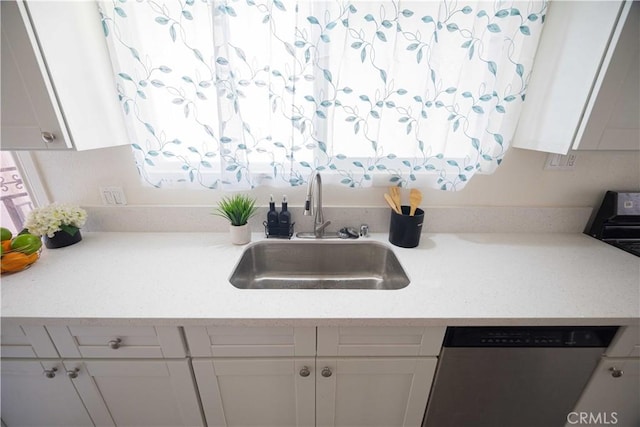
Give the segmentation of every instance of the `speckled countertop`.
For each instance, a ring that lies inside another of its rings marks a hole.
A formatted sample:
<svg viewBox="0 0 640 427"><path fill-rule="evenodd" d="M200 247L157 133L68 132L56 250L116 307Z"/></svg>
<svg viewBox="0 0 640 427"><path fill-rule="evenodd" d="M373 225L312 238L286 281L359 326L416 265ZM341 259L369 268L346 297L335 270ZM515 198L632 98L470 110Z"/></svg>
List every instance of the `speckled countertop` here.
<svg viewBox="0 0 640 427"><path fill-rule="evenodd" d="M244 248L230 245L227 233L167 233L85 232L83 241L67 248L43 251L41 259L26 271L1 277L2 320L18 320L22 323L34 323L195 325L199 324L270 325L567 325L631 325L640 323L640 259L580 233L529 234L525 233L423 234L419 248L406 249L390 246L385 234L373 234L368 240L381 242L392 247L412 282L406 288L398 290L240 290L231 285L228 279ZM264 240L264 236L256 232L253 241Z"/></svg>

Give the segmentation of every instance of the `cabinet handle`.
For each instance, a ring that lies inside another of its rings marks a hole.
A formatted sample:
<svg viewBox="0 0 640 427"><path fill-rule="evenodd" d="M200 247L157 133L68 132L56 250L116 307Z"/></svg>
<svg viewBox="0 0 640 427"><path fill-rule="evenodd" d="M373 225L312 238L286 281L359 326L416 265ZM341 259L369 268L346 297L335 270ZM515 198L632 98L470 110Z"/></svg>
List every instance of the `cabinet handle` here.
<svg viewBox="0 0 640 427"><path fill-rule="evenodd" d="M55 367L52 368L44 370L45 377L50 379L55 377L58 369Z"/></svg>
<svg viewBox="0 0 640 427"><path fill-rule="evenodd" d="M310 375L310 371L308 367L307 366L303 366L299 373L301 377L308 377Z"/></svg>
<svg viewBox="0 0 640 427"><path fill-rule="evenodd" d="M120 348L121 346L122 340L119 338L115 338L117 339L111 340L108 343L108 344L111 349L116 350Z"/></svg>
<svg viewBox="0 0 640 427"><path fill-rule="evenodd" d="M608 370L611 372L611 376L615 378L618 378L622 376L623 375L623 371L614 367L612 367Z"/></svg>
<svg viewBox="0 0 640 427"><path fill-rule="evenodd" d="M72 379L74 379L78 377L78 374L80 370L79 368L76 368L72 370L67 370L67 376Z"/></svg>
<svg viewBox="0 0 640 427"><path fill-rule="evenodd" d="M46 132L44 132L41 133L42 140L46 143L52 143L56 138L56 137L53 133L44 131Z"/></svg>
<svg viewBox="0 0 640 427"><path fill-rule="evenodd" d="M328 367L324 367L321 372L321 375L326 378L331 377L332 373L331 369Z"/></svg>

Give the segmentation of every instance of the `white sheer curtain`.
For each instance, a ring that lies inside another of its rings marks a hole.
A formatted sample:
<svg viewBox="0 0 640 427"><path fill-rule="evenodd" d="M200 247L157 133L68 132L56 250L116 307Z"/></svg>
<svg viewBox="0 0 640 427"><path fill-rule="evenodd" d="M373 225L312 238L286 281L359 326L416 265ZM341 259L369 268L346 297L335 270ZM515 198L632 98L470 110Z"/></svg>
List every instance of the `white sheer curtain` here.
<svg viewBox="0 0 640 427"><path fill-rule="evenodd" d="M135 157L142 175L151 185L220 188L249 188L259 185L303 185L313 169L321 170L326 178L350 187L377 185L425 186L459 191L475 173L492 173L501 162L516 128L547 7L546 1L255 1L133 1L101 2L101 22L110 46L123 111L128 118Z"/></svg>

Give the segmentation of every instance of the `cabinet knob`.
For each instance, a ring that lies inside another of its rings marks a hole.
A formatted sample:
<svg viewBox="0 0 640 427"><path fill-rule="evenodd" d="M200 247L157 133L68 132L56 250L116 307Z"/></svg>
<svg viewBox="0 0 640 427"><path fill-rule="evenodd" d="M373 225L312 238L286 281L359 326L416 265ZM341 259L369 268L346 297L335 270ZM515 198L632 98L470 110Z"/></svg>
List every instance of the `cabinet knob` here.
<svg viewBox="0 0 640 427"><path fill-rule="evenodd" d="M310 375L310 371L308 367L307 366L303 366L299 373L301 377L308 377Z"/></svg>
<svg viewBox="0 0 640 427"><path fill-rule="evenodd" d="M623 371L614 367L612 367L608 370L611 372L611 376L615 378L618 378L622 376L623 375Z"/></svg>
<svg viewBox="0 0 640 427"><path fill-rule="evenodd" d="M55 139L56 138L54 134L50 132L46 132L46 131L41 133L42 140L46 143L52 143Z"/></svg>
<svg viewBox="0 0 640 427"><path fill-rule="evenodd" d="M45 377L50 379L55 377L58 369L55 367L52 368L44 370Z"/></svg>
<svg viewBox="0 0 640 427"><path fill-rule="evenodd" d="M117 339L111 340L108 343L108 344L111 349L116 350L120 348L121 346L122 340L119 338L115 338Z"/></svg>
<svg viewBox="0 0 640 427"><path fill-rule="evenodd" d="M321 375L326 378L331 377L332 373L331 369L328 367L324 367L321 372Z"/></svg>
<svg viewBox="0 0 640 427"><path fill-rule="evenodd" d="M67 376L72 379L74 379L78 377L78 374L80 370L79 368L76 368L72 370L67 370Z"/></svg>

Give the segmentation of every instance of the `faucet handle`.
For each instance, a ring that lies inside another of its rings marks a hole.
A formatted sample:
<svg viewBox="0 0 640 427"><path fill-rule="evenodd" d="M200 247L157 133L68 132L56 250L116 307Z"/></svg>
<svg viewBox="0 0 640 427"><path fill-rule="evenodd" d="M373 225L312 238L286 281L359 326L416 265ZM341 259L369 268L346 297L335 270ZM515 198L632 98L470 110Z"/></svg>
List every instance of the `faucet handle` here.
<svg viewBox="0 0 640 427"><path fill-rule="evenodd" d="M360 229L360 236L364 237L368 237L369 233L369 228L368 224L361 224Z"/></svg>
<svg viewBox="0 0 640 427"><path fill-rule="evenodd" d="M316 233L322 233L327 226L331 224L331 221L325 221L324 223L320 224L316 227Z"/></svg>

